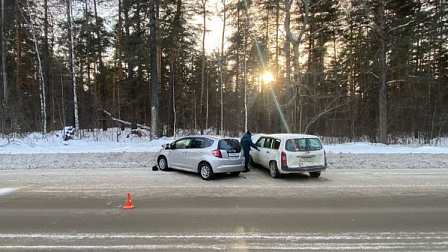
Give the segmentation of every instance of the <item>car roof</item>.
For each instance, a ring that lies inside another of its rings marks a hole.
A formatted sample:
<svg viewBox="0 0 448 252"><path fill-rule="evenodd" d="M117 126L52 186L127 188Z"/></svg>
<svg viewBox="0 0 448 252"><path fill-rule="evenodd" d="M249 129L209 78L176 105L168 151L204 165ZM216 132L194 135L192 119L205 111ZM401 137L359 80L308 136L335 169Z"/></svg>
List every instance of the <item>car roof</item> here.
<svg viewBox="0 0 448 252"><path fill-rule="evenodd" d="M304 138L319 138L319 137L315 135L303 134L289 134L283 133L285 134L260 134L260 137L264 136L267 137L272 137L284 139Z"/></svg>
<svg viewBox="0 0 448 252"><path fill-rule="evenodd" d="M224 137L216 135L188 135L190 136L185 136L178 139L191 138L208 138L216 140L225 139L231 139L228 137Z"/></svg>

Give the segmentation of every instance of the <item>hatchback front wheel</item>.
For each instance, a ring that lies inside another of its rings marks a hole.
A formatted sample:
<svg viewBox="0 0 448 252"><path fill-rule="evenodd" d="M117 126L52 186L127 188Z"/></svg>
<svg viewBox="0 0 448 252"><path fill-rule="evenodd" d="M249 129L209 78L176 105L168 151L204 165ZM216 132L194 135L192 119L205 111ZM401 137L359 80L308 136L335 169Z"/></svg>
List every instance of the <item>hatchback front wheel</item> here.
<svg viewBox="0 0 448 252"><path fill-rule="evenodd" d="M158 163L159 169L163 171L167 171L168 170L168 166L166 158L162 156L162 158L161 156L158 160Z"/></svg>

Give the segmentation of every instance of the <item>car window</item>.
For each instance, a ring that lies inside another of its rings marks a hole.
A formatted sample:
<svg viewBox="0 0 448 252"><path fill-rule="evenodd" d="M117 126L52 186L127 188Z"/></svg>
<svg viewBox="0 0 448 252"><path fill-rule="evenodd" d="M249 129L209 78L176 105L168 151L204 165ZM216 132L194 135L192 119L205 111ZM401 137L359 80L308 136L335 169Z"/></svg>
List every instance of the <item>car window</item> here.
<svg viewBox="0 0 448 252"><path fill-rule="evenodd" d="M175 142L175 147L178 149L183 149L188 148L189 145L192 139L188 138L186 139L182 139Z"/></svg>
<svg viewBox="0 0 448 252"><path fill-rule="evenodd" d="M312 151L321 150L323 147L320 140L316 138L311 138L307 139L307 150Z"/></svg>
<svg viewBox="0 0 448 252"><path fill-rule="evenodd" d="M266 139L263 146L265 148L271 148L272 140L274 139L270 138L266 138Z"/></svg>
<svg viewBox="0 0 448 252"><path fill-rule="evenodd" d="M206 148L211 147L214 141L210 139L206 138L195 138L192 143L190 147L191 148L196 148L194 149L202 148Z"/></svg>
<svg viewBox="0 0 448 252"><path fill-rule="evenodd" d="M213 140L206 138L204 140L204 148L208 148L212 146L214 142Z"/></svg>
<svg viewBox="0 0 448 252"><path fill-rule="evenodd" d="M197 139L194 139L192 143L190 148L205 148L205 143L204 139L200 138L195 138Z"/></svg>
<svg viewBox="0 0 448 252"><path fill-rule="evenodd" d="M218 149L227 151L228 152L241 152L242 147L238 140L234 139L223 139L218 141Z"/></svg>
<svg viewBox="0 0 448 252"><path fill-rule="evenodd" d="M300 139L291 139L286 141L286 144L285 149L288 151L293 151L291 152L300 151L313 151L320 150L323 148L321 143L319 139L315 138L302 138Z"/></svg>
<svg viewBox="0 0 448 252"><path fill-rule="evenodd" d="M274 139L274 143L272 148L278 150L280 146L281 141L278 139Z"/></svg>
<svg viewBox="0 0 448 252"><path fill-rule="evenodd" d="M263 147L264 143L266 138L265 137L261 137L256 143L256 146L259 147Z"/></svg>

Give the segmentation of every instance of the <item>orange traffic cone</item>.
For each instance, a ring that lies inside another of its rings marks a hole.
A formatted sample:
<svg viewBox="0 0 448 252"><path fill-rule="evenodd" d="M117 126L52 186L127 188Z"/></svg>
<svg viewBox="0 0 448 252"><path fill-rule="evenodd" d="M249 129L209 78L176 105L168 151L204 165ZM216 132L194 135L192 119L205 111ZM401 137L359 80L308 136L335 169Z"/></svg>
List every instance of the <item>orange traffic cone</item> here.
<svg viewBox="0 0 448 252"><path fill-rule="evenodd" d="M126 203L124 207L123 205L123 209L132 209L136 207L133 205L132 204L130 195L128 192Z"/></svg>

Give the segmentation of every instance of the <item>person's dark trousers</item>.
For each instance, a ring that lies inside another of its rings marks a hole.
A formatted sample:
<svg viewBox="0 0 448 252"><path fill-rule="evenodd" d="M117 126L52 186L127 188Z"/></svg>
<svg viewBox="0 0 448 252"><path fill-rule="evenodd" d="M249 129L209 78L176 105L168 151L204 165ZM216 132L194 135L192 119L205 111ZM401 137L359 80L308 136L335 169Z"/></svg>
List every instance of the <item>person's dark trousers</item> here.
<svg viewBox="0 0 448 252"><path fill-rule="evenodd" d="M245 171L250 171L249 166L250 157L249 156L249 151L245 150L244 149L245 159Z"/></svg>

